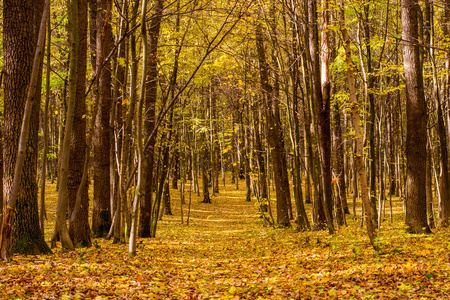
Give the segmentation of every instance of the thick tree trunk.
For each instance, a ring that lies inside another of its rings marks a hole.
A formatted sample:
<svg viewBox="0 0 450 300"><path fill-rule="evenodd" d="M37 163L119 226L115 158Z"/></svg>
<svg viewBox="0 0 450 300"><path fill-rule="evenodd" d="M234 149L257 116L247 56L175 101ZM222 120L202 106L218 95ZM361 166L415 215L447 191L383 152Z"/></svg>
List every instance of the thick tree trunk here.
<svg viewBox="0 0 450 300"><path fill-rule="evenodd" d="M284 144L278 107L276 103L277 99L274 99L273 90L269 82L269 70L265 56L265 51L261 27L258 23L256 26L256 40L260 72L260 80L266 105L267 139L270 146L274 172L274 177L276 190L277 206L277 223L281 226L285 227L290 225L289 216L289 210L288 206L290 197L289 184L287 174L287 165L285 153Z"/></svg>
<svg viewBox="0 0 450 300"><path fill-rule="evenodd" d="M415 233L429 233L430 229L427 223L426 204L426 189L425 185L426 179L426 154L427 132L427 113L424 93L422 69L420 62L420 52L417 40L419 39L418 22L420 7L417 0L401 0L402 24L403 56L406 90L406 122L407 126L406 145L407 171L406 198L406 223L408 232Z"/></svg>
<svg viewBox="0 0 450 300"><path fill-rule="evenodd" d="M111 134L109 125L110 111L112 106L111 83L111 63L108 61L100 71L98 88L99 98L99 109L95 125L94 136L94 198L92 222L92 230L95 237L102 237L106 236L111 226L110 183L110 134ZM96 65L100 66L104 63L98 59L108 57L112 49L113 39L110 21L111 15L111 7L112 3L108 1L97 0L97 18L96 22L97 28L97 60Z"/></svg>
<svg viewBox="0 0 450 300"><path fill-rule="evenodd" d="M75 207L77 191L82 180L86 150L86 120L85 116L86 112L85 94L86 84L87 43L87 0L78 0L78 27L79 45L77 69L76 98L71 142L70 149L68 183L69 215L71 215ZM69 220L69 234L75 246L90 247L91 243L89 222L88 218L89 208L88 183L86 182L81 195L81 202L75 223Z"/></svg>
<svg viewBox="0 0 450 300"><path fill-rule="evenodd" d="M3 183L6 197L9 201L3 220L0 236L0 250L1 259L9 259L10 253L33 254L43 254L51 252L44 240L39 225L36 175L37 165L38 137L40 96L40 88L42 64L42 57L35 56L38 35L43 9L43 1L25 1L7 0L3 2L4 76L4 170ZM20 172L15 172L16 162L19 155L24 155ZM21 139L22 122L28 123L29 126ZM25 107L30 115L24 121ZM20 179L16 187L12 183L17 175L16 181ZM42 33L45 37L45 25ZM19 138L21 143L21 148L19 148ZM43 52L43 45L39 51ZM29 139L24 138L26 133ZM44 36L41 43L44 44Z"/></svg>

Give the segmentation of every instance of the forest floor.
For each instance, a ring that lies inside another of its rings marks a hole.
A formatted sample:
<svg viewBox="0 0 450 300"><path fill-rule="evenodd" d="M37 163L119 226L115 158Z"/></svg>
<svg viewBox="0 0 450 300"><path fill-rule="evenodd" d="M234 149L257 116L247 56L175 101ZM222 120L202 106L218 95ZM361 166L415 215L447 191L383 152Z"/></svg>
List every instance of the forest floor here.
<svg viewBox="0 0 450 300"><path fill-rule="evenodd" d="M202 204L199 197L193 192L189 226L186 224L187 206L184 206L184 224L181 223L179 191L172 189L172 206L173 216L164 216L160 223L156 239L139 239L136 257L128 258L127 245L113 244L105 239L95 239L93 247L69 252L53 249L54 255L38 256L14 256L11 262L0 262L0 299L204 299L331 299L335 298L404 299L450 298L450 230L435 230L433 235L410 235L405 233L401 203L398 198L394 198L394 222L390 223L387 209L379 233L378 242L381 246L381 252L376 252L370 247L364 229L360 227L361 218L347 215L348 227L340 229L338 233L330 235L326 232L295 232L294 228L280 229L264 226L254 202L245 202L245 183L241 181L241 190L230 184L212 199L212 204ZM55 185L49 185L48 215L53 217L56 205ZM50 238L54 220L50 218L46 227L46 240ZM312 205L306 204L309 212ZM189 202L189 192L186 198Z"/></svg>

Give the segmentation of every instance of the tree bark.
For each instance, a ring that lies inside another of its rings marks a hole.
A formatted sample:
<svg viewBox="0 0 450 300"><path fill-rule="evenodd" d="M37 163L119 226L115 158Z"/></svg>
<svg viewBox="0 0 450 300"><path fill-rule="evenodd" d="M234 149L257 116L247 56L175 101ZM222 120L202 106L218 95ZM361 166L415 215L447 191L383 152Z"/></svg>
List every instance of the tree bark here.
<svg viewBox="0 0 450 300"><path fill-rule="evenodd" d="M0 236L0 255L2 260L8 260L11 253L32 254L43 254L51 252L44 240L39 224L36 175L37 165L38 136L40 97L40 88L46 22L48 15L48 0L44 9L43 1L27 1L5 0L3 4L4 72L4 174L3 183L6 197L9 198L3 220Z"/></svg>
<svg viewBox="0 0 450 300"><path fill-rule="evenodd" d="M77 68L76 97L72 134L70 147L68 185L69 211L70 216L75 208L77 192L82 180L86 150L86 104L85 100L86 78L87 50L87 0L78 0L78 28L79 46ZM89 207L88 184L86 180L81 196L81 205L77 214L77 219L73 223L69 218L69 233L75 247L81 246L86 248L91 246L89 219Z"/></svg>
<svg viewBox="0 0 450 300"><path fill-rule="evenodd" d="M103 237L107 235L111 225L110 188L110 161L109 157L110 153L110 111L112 106L111 83L111 63L107 62L99 72L98 90L99 96L99 109L95 124L94 137L94 194L92 224L92 229L94 237ZM96 65L101 67L104 62L99 59L107 57L111 51L113 42L112 31L110 22L111 16L111 0L97 0L97 17L96 22L97 28L96 43L97 58Z"/></svg>
<svg viewBox="0 0 450 300"><path fill-rule="evenodd" d="M425 185L426 179L426 155L427 133L427 115L423 83L422 67L420 61L420 50L417 41L419 40L418 21L420 7L417 0L401 0L401 12L403 48L403 59L406 89L406 119L407 128L406 143L407 173L406 196L406 219L407 231L411 233L431 233L430 229L427 223L426 204L426 189Z"/></svg>
<svg viewBox="0 0 450 300"><path fill-rule="evenodd" d="M161 21L162 21L163 0L154 0L152 20L148 29L148 40L149 38L147 67L146 88L144 124L144 133L146 141L155 129L156 115L156 108L158 80L158 55L157 55ZM154 183L153 179L154 163L154 153L157 134L153 134L149 144L144 154L144 176L145 180L142 200L140 206L139 228L138 235L141 237L151 237L151 217L153 190Z"/></svg>
<svg viewBox="0 0 450 300"><path fill-rule="evenodd" d="M315 0L308 0L309 39L309 47L312 68L313 88L314 98L313 103L316 119L316 123L318 127L320 163L322 179L323 200L318 203L319 207L319 211L323 209L325 220L319 218L317 226L320 228L326 225L330 233L334 233L334 227L332 213L332 200L331 177L331 157L330 146L331 142L330 125L330 95L328 33L328 23L327 0L323 2L324 7L323 12L322 49L322 77L321 74L321 69L319 57L319 47L317 5Z"/></svg>
<svg viewBox="0 0 450 300"><path fill-rule="evenodd" d="M281 125L278 107L275 102L278 100L273 99L273 89L269 82L269 70L265 55L265 51L262 32L260 24L256 24L256 42L260 72L260 82L264 99L265 99L266 108L265 112L266 116L267 138L270 146L274 172L274 177L276 190L277 206L277 224L284 227L290 226L288 203L288 198L290 198L289 184L287 174L287 166L284 145L283 136L281 130Z"/></svg>

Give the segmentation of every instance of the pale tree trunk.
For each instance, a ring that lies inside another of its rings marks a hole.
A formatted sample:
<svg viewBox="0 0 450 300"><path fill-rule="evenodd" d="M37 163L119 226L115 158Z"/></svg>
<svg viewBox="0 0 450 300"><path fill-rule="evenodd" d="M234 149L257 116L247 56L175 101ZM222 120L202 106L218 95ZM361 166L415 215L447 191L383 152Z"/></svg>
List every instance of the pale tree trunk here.
<svg viewBox="0 0 450 300"><path fill-rule="evenodd" d="M71 0L69 6L70 57L68 78L69 84L69 95L67 111L65 121L65 127L63 144L61 148L60 158L61 157L59 174L58 178L59 180L58 203L56 216L55 229L52 238L52 247L56 247L56 241L59 238L64 249L72 250L74 246L67 227L66 218L67 210L69 201L68 196L69 154L70 156L70 143L72 136L73 123L75 112L75 105L77 94L77 70L79 50L78 16L78 0Z"/></svg>
<svg viewBox="0 0 450 300"><path fill-rule="evenodd" d="M339 10L340 8L339 25L343 40L345 49L347 69L347 80L349 88L352 121L355 132L355 138L356 148L355 159L361 193L363 204L366 208L364 211L365 215L365 221L370 242L374 249L379 249L375 243L376 235L376 229L372 214L372 209L366 209L370 207L370 201L367 186L367 178L364 163L363 153L364 141L363 133L361 130L360 124L359 105L356 96L356 90L351 51L349 38L346 27L344 11L344 0L339 0Z"/></svg>
<svg viewBox="0 0 450 300"><path fill-rule="evenodd" d="M45 199L46 176L46 172L48 161L47 157L49 145L49 127L48 123L49 117L50 88L51 60L51 21L49 16L47 23L47 36L46 73L46 96L44 105L44 109L43 116L44 114L43 128L44 142L42 159L41 178L40 205L40 213L39 218L41 231L44 236L44 231L45 225L44 223L46 218ZM0 207L4 207L1 204ZM2 175L0 178L4 177Z"/></svg>
<svg viewBox="0 0 450 300"><path fill-rule="evenodd" d="M431 150L430 143L427 143L427 147L426 168L426 188L427 210L427 221L430 228L434 228L436 227L434 218L433 199L432 183L433 179L432 172L432 167Z"/></svg>
<svg viewBox="0 0 450 300"><path fill-rule="evenodd" d="M147 63L148 58L147 43L147 31L145 18L147 9L147 0L143 0L142 4L141 17L143 21L141 25L141 33L143 41L143 61L141 87L141 92L138 104L136 118L136 134L137 142L138 164L137 184L135 196L132 207L132 214L130 236L128 253L130 257L135 256L136 252L138 214L137 213L141 196L142 198L143 184L143 163L144 157L143 140L143 136L142 132L143 128L143 110L146 86L145 81L147 77Z"/></svg>
<svg viewBox="0 0 450 300"><path fill-rule="evenodd" d="M118 195L118 200L120 205L116 207L116 211L115 213L120 220L117 220L118 226L114 228L114 243L125 242L125 226L128 214L127 197L127 190L124 188L127 180L128 165L132 151L130 151L131 143L132 127L136 104L137 97L136 90L137 86L138 68L136 45L136 37L133 33L130 38L131 66L130 77L130 91L128 111L126 113L124 127L122 146L120 157L120 173L118 183L119 188ZM136 19L139 9L139 1L136 1L133 6L132 11L132 17L131 27L134 27L136 23Z"/></svg>
<svg viewBox="0 0 450 300"><path fill-rule="evenodd" d="M118 46L118 55L115 61L115 72L113 88L113 109L111 110L110 125L112 129L112 133L110 137L111 143L115 147L111 147L110 154L111 181L112 209L111 213L112 217L112 225L109 232L115 235L114 242L117 243L120 241L121 211L121 194L120 177L122 168L120 164L123 143L125 139L124 133L127 119L126 114L126 108L130 101L126 97L127 71L128 67L127 52L127 45L128 39L124 39ZM124 36L128 25L128 0L123 0L119 3L116 3L117 9L121 11L120 24L118 35L119 38ZM130 152L129 148L125 151ZM110 234L106 237L109 238Z"/></svg>

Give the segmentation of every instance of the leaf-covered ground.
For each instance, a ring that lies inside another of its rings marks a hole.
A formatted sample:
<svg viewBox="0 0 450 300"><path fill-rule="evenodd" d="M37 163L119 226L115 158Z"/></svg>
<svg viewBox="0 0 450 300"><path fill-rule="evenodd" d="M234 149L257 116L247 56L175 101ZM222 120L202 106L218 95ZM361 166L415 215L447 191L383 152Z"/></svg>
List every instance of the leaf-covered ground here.
<svg viewBox="0 0 450 300"><path fill-rule="evenodd" d="M116 245L100 238L94 241L95 247L68 252L56 248L51 256L15 256L11 262L0 262L0 299L228 299L340 299L344 298L393 299L445 299L450 297L450 230L440 230L429 236L404 234L400 201L394 202L394 223L389 223L388 209L378 238L383 250L376 254L369 246L359 217L347 216L348 226L332 236L325 232L296 233L294 229L275 229L263 226L254 203L245 202L244 190L238 191L231 185L212 198L213 204L200 204L200 198L193 194L189 227L186 223L187 211L183 212L185 224L181 225L180 208L177 189L172 191L174 216L166 216L159 224L158 238L139 240L137 257L128 258L126 245ZM54 186L50 186L50 217L55 207L55 195ZM48 220L46 236L50 237L53 220Z"/></svg>

